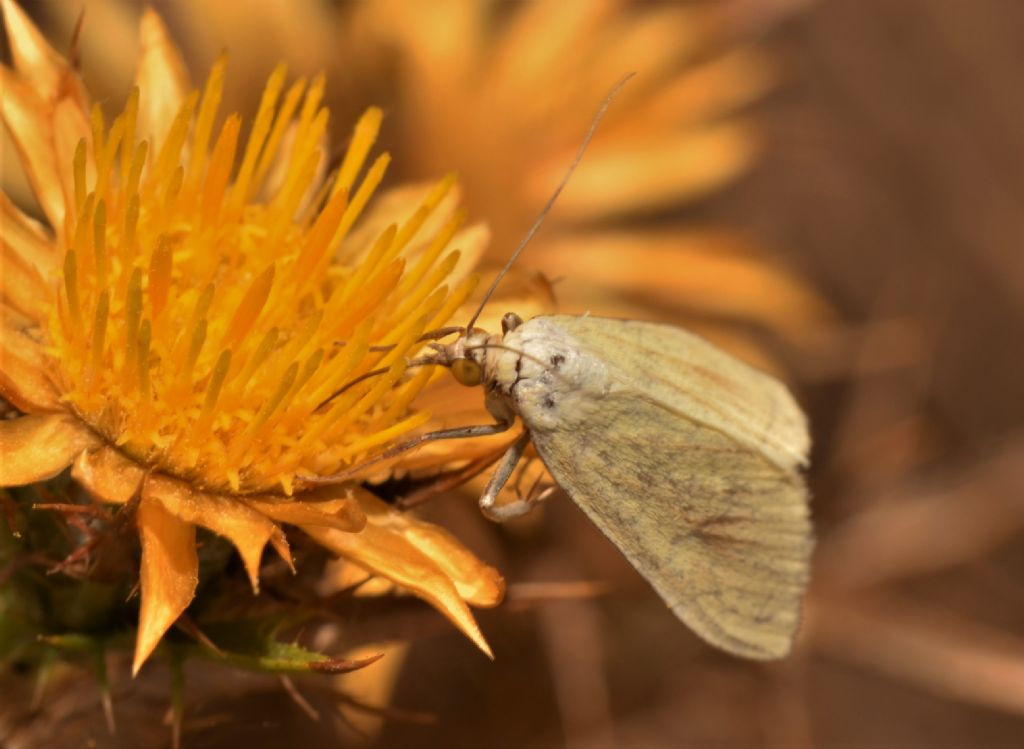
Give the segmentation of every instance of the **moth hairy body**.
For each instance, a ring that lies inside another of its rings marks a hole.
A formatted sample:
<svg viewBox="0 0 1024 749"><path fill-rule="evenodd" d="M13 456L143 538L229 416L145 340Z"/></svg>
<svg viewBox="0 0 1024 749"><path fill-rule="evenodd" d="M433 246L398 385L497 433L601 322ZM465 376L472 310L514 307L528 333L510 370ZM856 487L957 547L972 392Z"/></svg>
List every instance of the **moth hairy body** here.
<svg viewBox="0 0 1024 749"><path fill-rule="evenodd" d="M798 469L806 463L809 440L804 416L782 383L736 360L700 338L672 326L585 316L541 316L524 323L513 315L505 315L505 336L490 336L477 329L446 346L436 346L439 363L450 367L461 383L484 385L487 407L502 430L520 417L527 431L512 447L480 500L482 508L492 519L503 520L530 509L524 502L504 508L494 503L529 439L554 479L621 551L683 621L707 641L734 654L757 659L780 658L789 652L799 619L800 600L806 587L812 539L805 486Z"/></svg>

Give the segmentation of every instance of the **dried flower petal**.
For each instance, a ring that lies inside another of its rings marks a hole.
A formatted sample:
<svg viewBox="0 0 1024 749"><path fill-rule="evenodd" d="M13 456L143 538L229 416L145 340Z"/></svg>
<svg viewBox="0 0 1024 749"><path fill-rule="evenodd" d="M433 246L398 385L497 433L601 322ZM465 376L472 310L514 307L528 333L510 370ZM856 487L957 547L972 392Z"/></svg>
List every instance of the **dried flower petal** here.
<svg viewBox="0 0 1024 749"><path fill-rule="evenodd" d="M53 271L57 262L57 254L55 245L42 226L19 210L5 193L0 192L0 224L3 228L2 241L25 262L31 264L42 274L47 274Z"/></svg>
<svg viewBox="0 0 1024 749"><path fill-rule="evenodd" d="M143 470L139 465L123 456L118 450L105 446L96 449L82 452L76 460L72 468L72 477L86 488L93 497L99 501L114 504L124 504L133 498L138 491L145 475Z"/></svg>
<svg viewBox="0 0 1024 749"><path fill-rule="evenodd" d="M0 328L0 394L25 413L54 412L63 410L59 398L59 393L46 374L46 359L38 344L14 326L16 322L12 315L5 313Z"/></svg>
<svg viewBox="0 0 1024 749"><path fill-rule="evenodd" d="M132 670L136 674L169 628L192 600L198 583L198 560L195 542L195 529L193 525L181 520L166 510L160 501L144 495L139 505L137 519L142 546L142 559L140 573L141 595L140 617Z"/></svg>
<svg viewBox="0 0 1024 749"><path fill-rule="evenodd" d="M46 314L50 294L48 285L35 266L25 262L20 255L14 252L4 237L0 239L0 264L3 268L4 278L0 290L0 299L36 323L40 322Z"/></svg>
<svg viewBox="0 0 1024 749"><path fill-rule="evenodd" d="M51 225L58 227L63 226L65 213L65 200L64 187L53 154L53 128L46 115L47 104L6 66L0 69L0 89L4 90L0 102L2 117L13 139L30 183L37 198Z"/></svg>
<svg viewBox="0 0 1024 749"><path fill-rule="evenodd" d="M137 125L140 139L156 143L162 143L191 87L184 63L178 50L170 38L164 23L158 14L150 8L145 8L140 23L140 48L135 80L140 92Z"/></svg>
<svg viewBox="0 0 1024 749"><path fill-rule="evenodd" d="M266 517L250 507L228 497L196 491L184 482L159 475L149 475L143 487L143 498L159 502L165 510L180 520L202 526L228 539L234 544L242 558L254 591L259 591L259 565L263 550L266 544L278 530L277 526Z"/></svg>
<svg viewBox="0 0 1024 749"><path fill-rule="evenodd" d="M67 468L82 451L96 445L99 440L72 416L65 414L50 414L46 415L30 415L11 420L0 421L0 486L18 486L49 479Z"/></svg>
<svg viewBox="0 0 1024 749"><path fill-rule="evenodd" d="M366 517L359 504L353 496L350 488L339 485L322 488L304 493L295 498L287 498L257 495L245 498L245 502L262 514L276 521L298 526L322 526L345 532L358 533L366 526Z"/></svg>
<svg viewBox="0 0 1024 749"><path fill-rule="evenodd" d="M359 534L347 534L320 527L307 526L302 528L323 546L338 554L356 562L373 573L391 580L426 600L447 617L490 657L492 653L463 599L468 596L492 606L501 599L504 591L504 580L497 571L477 559L457 541L432 525L395 511L364 490L356 490L356 495L367 516L367 527ZM457 582L448 574L455 569L459 569Z"/></svg>
<svg viewBox="0 0 1024 749"><path fill-rule="evenodd" d="M78 86L77 76L66 60L54 50L20 7L12 0L2 0L3 16L8 29L7 33L11 44L11 53L17 71L44 100L53 100L67 94L67 86ZM80 95L79 99L84 101L84 95Z"/></svg>

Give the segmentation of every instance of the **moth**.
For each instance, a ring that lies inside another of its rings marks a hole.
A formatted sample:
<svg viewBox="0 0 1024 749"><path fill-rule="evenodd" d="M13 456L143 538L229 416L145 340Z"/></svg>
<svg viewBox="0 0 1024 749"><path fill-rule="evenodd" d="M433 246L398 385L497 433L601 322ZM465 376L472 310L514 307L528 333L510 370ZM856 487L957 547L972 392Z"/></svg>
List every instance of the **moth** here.
<svg viewBox="0 0 1024 749"><path fill-rule="evenodd" d="M681 620L711 644L737 655L758 659L780 658L788 653L798 624L801 599L807 583L811 535L806 488L799 470L807 461L809 440L805 417L784 385L690 333L669 325L586 316L543 315L524 322L515 314L505 314L500 337L475 330L436 350L438 363L448 367L461 384L484 387L486 406L496 424L476 434L504 431L520 418L526 429L500 461L481 498L480 507L486 516L501 522L531 509L528 499L501 506L495 500L530 442L554 479L650 583Z"/></svg>
<svg viewBox="0 0 1024 749"><path fill-rule="evenodd" d="M524 321L514 313L504 315L500 336L475 328L474 323L503 276L532 237L577 165L605 109L627 76L606 98L566 175L542 213L491 286L468 326L443 332L459 334L452 343L429 343L433 352L414 363L447 366L460 384L483 387L486 407L495 423L432 432L384 452L378 459L389 458L427 441L488 435L508 431L518 418L526 429L501 458L478 504L485 515L502 522L532 509L531 497L500 506L496 500L530 442L556 482L632 563L682 621L706 641L730 653L754 659L777 659L789 653L797 628L813 542L807 491L800 469L807 465L810 442L805 416L783 383L737 360L696 335L669 325L589 316L547 315Z"/></svg>

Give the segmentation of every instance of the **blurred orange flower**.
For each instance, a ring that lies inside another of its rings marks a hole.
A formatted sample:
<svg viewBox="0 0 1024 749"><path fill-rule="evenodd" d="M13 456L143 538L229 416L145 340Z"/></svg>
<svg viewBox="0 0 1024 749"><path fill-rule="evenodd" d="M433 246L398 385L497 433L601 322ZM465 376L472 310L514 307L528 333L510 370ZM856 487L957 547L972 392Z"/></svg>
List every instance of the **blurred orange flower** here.
<svg viewBox="0 0 1024 749"><path fill-rule="evenodd" d="M812 344L831 315L827 305L802 280L785 270L768 249L740 233L683 219L680 212L738 178L756 159L760 145L756 123L744 110L776 86L775 63L739 36L732 2L498 2L387 0L347 3L301 0L266 2L256 18L246 0L181 0L168 7L176 25L187 32L189 57L208 62L225 46L231 49L236 76L253 83L279 58L309 72L327 64L332 73L332 109L354 119L368 103L381 104L388 121L386 143L396 155L396 175L413 182L450 169L458 172L470 212L485 219L497 238L483 258L491 267L502 264L553 188L575 150L598 101L627 71L638 73L610 109L574 178L520 267L557 279L558 308L569 313L600 309L602 314L681 323L760 366L779 370L773 350L751 331L765 332L799 346ZM91 0L82 45L97 78L112 94L129 45L110 48L108 35L126 36L138 10L118 0ZM72 2L46 11L69 34L79 9ZM759 13L782 13L790 3L765 3ZM336 128L332 138L344 143L349 133Z"/></svg>

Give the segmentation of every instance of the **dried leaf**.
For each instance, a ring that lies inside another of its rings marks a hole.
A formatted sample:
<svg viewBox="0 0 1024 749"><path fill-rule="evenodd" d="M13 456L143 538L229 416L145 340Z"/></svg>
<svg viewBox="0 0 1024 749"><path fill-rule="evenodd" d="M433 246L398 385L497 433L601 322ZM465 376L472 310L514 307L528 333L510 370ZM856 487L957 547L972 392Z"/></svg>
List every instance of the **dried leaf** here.
<svg viewBox="0 0 1024 749"><path fill-rule="evenodd" d="M202 628L204 634L218 648L215 659L246 669L266 673L307 673L311 672L340 674L366 667L383 657L381 652L358 658L333 658L322 653L310 650L296 643L282 642L277 639L277 633L287 622L280 617L267 618L240 620L225 622L207 623Z"/></svg>

